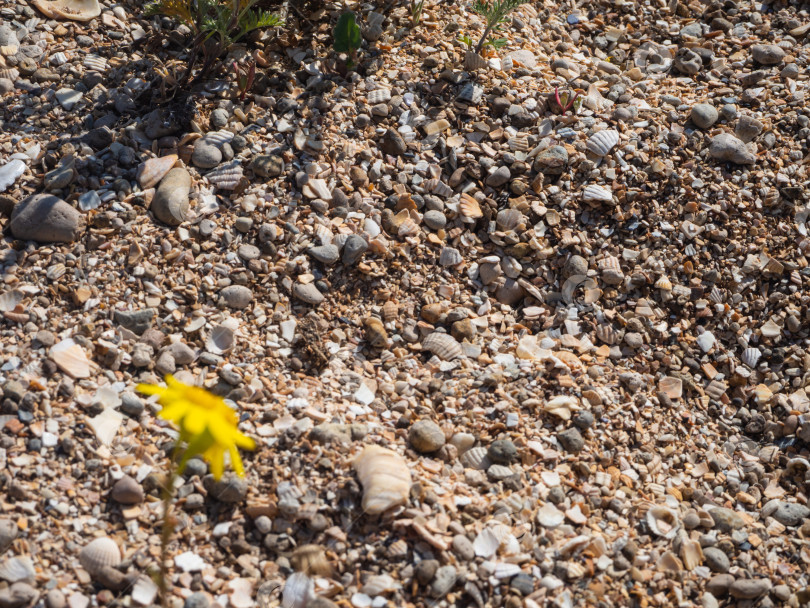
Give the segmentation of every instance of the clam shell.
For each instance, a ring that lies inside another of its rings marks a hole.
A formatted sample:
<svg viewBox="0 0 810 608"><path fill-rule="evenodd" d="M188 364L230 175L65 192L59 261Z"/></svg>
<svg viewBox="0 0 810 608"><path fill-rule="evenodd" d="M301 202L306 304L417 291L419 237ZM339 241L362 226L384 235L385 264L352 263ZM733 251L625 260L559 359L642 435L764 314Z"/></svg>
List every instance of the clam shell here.
<svg viewBox="0 0 810 608"><path fill-rule="evenodd" d="M618 132L614 130L604 130L596 133L590 137L586 143L586 148L593 154L601 157L605 156L610 152L612 148L618 144L620 138Z"/></svg>
<svg viewBox="0 0 810 608"><path fill-rule="evenodd" d="M702 563L703 559L703 555L701 547L698 541L687 539L681 544L680 556L684 566L687 570L691 571Z"/></svg>
<svg viewBox="0 0 810 608"><path fill-rule="evenodd" d="M459 208L463 217L472 220L478 219L483 217L483 213L477 200L466 193L461 195L461 199L459 204Z"/></svg>
<svg viewBox="0 0 810 608"><path fill-rule="evenodd" d="M12 311L21 303L24 298L24 294L18 290L11 290L0 294L0 312L8 312Z"/></svg>
<svg viewBox="0 0 810 608"><path fill-rule="evenodd" d="M524 135L520 135L513 137L509 138L507 142L509 147L511 151L516 152L528 152L529 148L528 137Z"/></svg>
<svg viewBox="0 0 810 608"><path fill-rule="evenodd" d="M552 528L559 526L565 521L565 514L550 503L547 503L537 511L536 518L538 523L543 527Z"/></svg>
<svg viewBox="0 0 810 608"><path fill-rule="evenodd" d="M390 90L384 87L380 87L369 92L367 98L369 105L374 105L387 102L391 99L391 94Z"/></svg>
<svg viewBox="0 0 810 608"><path fill-rule="evenodd" d="M29 556L20 556L18 557L13 557L0 564L0 579L4 580L11 584L18 582L33 582L36 576L36 572Z"/></svg>
<svg viewBox="0 0 810 608"><path fill-rule="evenodd" d="M407 503L411 485L411 476L407 463L403 457L391 450L374 445L366 447L354 461L353 466L363 487L363 494L362 505L364 512L373 515L379 514L393 507Z"/></svg>
<svg viewBox="0 0 810 608"><path fill-rule="evenodd" d="M753 347L749 347L744 350L741 356L741 358L744 364L753 369L755 368L758 362L762 355L761 351L757 348Z"/></svg>
<svg viewBox="0 0 810 608"><path fill-rule="evenodd" d="M97 0L34 0L33 5L49 18L56 19L68 19L78 21L89 21L97 17L101 14L101 8Z"/></svg>
<svg viewBox="0 0 810 608"><path fill-rule="evenodd" d="M682 563L675 554L670 551L667 551L661 555L656 564L657 569L662 571L681 572L684 568Z"/></svg>
<svg viewBox="0 0 810 608"><path fill-rule="evenodd" d="M575 299L575 293L578 288L582 287L585 289L593 289L597 287L596 281L592 278L582 274L569 276L564 283L561 292L566 303L573 303Z"/></svg>
<svg viewBox="0 0 810 608"><path fill-rule="evenodd" d="M680 522L678 513L673 510L663 506L657 505L649 508L646 514L646 521L651 531L656 535L668 539L674 538L680 527Z"/></svg>
<svg viewBox="0 0 810 608"><path fill-rule="evenodd" d="M462 454L459 458L459 460L464 467L482 470L488 469L492 464L487 455L487 448L486 448L480 446L471 448Z"/></svg>
<svg viewBox="0 0 810 608"><path fill-rule="evenodd" d="M50 350L50 357L59 368L74 379L90 377L91 369L90 362L81 346L75 343L72 339L68 338L54 345Z"/></svg>
<svg viewBox="0 0 810 608"><path fill-rule="evenodd" d="M243 176L243 170L240 162L235 160L218 167L206 174L206 178L210 184L221 190L234 190L240 182Z"/></svg>
<svg viewBox="0 0 810 608"><path fill-rule="evenodd" d="M161 180L174 166L178 162L178 157L175 153L158 158L151 158L141 164L138 169L137 178L139 185L144 189L155 187Z"/></svg>
<svg viewBox="0 0 810 608"><path fill-rule="evenodd" d="M51 64L57 66L63 65L63 64L67 63L68 59L67 55L63 52L57 52L51 55L49 59Z"/></svg>
<svg viewBox="0 0 810 608"><path fill-rule="evenodd" d="M671 291L672 287L672 284L669 278L665 276L661 276L656 282L654 286L659 289L666 291Z"/></svg>
<svg viewBox="0 0 810 608"><path fill-rule="evenodd" d="M463 262L463 258L460 252L456 248L448 247L444 247L441 252L439 259L439 264L442 266L454 266Z"/></svg>
<svg viewBox="0 0 810 608"><path fill-rule="evenodd" d="M424 338L422 344L422 348L430 352L439 358L446 361L454 360L463 356L463 351L459 342L454 338L448 334L439 332L433 332Z"/></svg>
<svg viewBox="0 0 810 608"><path fill-rule="evenodd" d="M109 567L115 567L119 565L121 561L121 554L118 546L114 540L108 537L100 537L93 540L80 551L79 558L82 567L92 576L100 572L102 568Z"/></svg>
<svg viewBox="0 0 810 608"><path fill-rule="evenodd" d="M18 532L18 527L13 521L6 519L0 519L0 553L4 552L13 542L17 538Z"/></svg>
<svg viewBox="0 0 810 608"><path fill-rule="evenodd" d="M86 55L83 63L84 67L89 70L103 72L107 69L108 65L107 60L100 56L93 54Z"/></svg>
<svg viewBox="0 0 810 608"><path fill-rule="evenodd" d="M618 331L610 325L602 324L604 325L598 325L595 331L597 338L608 345L618 344L623 339L623 332Z"/></svg>
<svg viewBox="0 0 810 608"><path fill-rule="evenodd" d="M213 328L206 340L206 350L214 354L219 355L223 354L231 350L235 342L235 332L233 328L227 325L223 324Z"/></svg>
<svg viewBox="0 0 810 608"><path fill-rule="evenodd" d="M523 223L525 219L522 213L519 210L512 208L500 210L496 217L496 224L503 231L514 230Z"/></svg>
<svg viewBox="0 0 810 608"><path fill-rule="evenodd" d="M486 59L473 51L469 50L465 52L464 63L464 68L467 70L476 70L486 68L488 64Z"/></svg>
<svg viewBox="0 0 810 608"><path fill-rule="evenodd" d="M229 131L223 131L215 131L207 133L203 138L209 143L217 147L221 147L224 143L228 143L234 138L235 134Z"/></svg>
<svg viewBox="0 0 810 608"><path fill-rule="evenodd" d="M587 201L608 202L613 202L613 196L611 191L601 186L595 185L588 185L583 190L583 199Z"/></svg>

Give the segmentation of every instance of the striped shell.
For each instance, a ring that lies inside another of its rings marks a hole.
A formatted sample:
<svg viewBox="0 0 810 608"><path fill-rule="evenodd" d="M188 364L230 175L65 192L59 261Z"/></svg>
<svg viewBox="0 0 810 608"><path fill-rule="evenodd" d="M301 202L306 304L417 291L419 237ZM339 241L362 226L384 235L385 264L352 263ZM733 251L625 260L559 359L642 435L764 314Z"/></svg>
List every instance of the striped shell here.
<svg viewBox="0 0 810 608"><path fill-rule="evenodd" d="M762 355L761 351L758 348L750 347L744 350L742 354L741 358L744 364L753 369L755 368L758 362Z"/></svg>
<svg viewBox="0 0 810 608"><path fill-rule="evenodd" d="M602 157L608 154L614 146L618 144L619 140L619 133L614 130L604 130L596 133L589 138L586 144L586 148L595 155Z"/></svg>
<svg viewBox="0 0 810 608"><path fill-rule="evenodd" d="M369 92L367 96L368 103L371 105L374 105L387 102L391 99L391 94L390 90L384 87L381 87L376 89Z"/></svg>
<svg viewBox="0 0 810 608"><path fill-rule="evenodd" d="M403 457L391 450L374 445L366 447L354 461L352 465L363 488L362 506L365 513L376 515L396 506L407 503L411 485L411 475L407 463Z"/></svg>
<svg viewBox="0 0 810 608"><path fill-rule="evenodd" d="M387 558L393 560L398 560L406 558L408 554L408 543L400 538L387 547L386 554Z"/></svg>
<svg viewBox="0 0 810 608"><path fill-rule="evenodd" d="M439 259L439 264L442 266L454 266L463 262L463 258L460 252L456 248L448 247L444 247L441 252Z"/></svg>
<svg viewBox="0 0 810 608"><path fill-rule="evenodd" d="M471 448L462 454L459 458L459 460L464 467L481 470L487 470L492 464L487 455L487 448L479 446Z"/></svg>
<svg viewBox="0 0 810 608"><path fill-rule="evenodd" d="M91 576L96 575L103 567L114 567L120 564L121 560L121 556L119 548L115 541L108 537L100 537L92 541L81 550L79 554L79 559L82 566Z"/></svg>
<svg viewBox="0 0 810 608"><path fill-rule="evenodd" d="M106 70L108 66L107 60L104 58L97 55L91 54L86 55L83 63L84 67L90 70L102 72Z"/></svg>
<svg viewBox="0 0 810 608"><path fill-rule="evenodd" d="M57 52L50 56L49 60L52 65L59 66L67 63L68 59L67 55L63 52L59 51L61 52Z"/></svg>
<svg viewBox="0 0 810 608"><path fill-rule="evenodd" d="M595 185L588 185L583 190L583 198L587 201L591 201L612 202L613 196L611 191L601 186Z"/></svg>
<svg viewBox="0 0 810 608"><path fill-rule="evenodd" d="M206 178L210 184L221 190L234 190L242 179L243 175L243 170L240 162L235 160L218 167L206 174Z"/></svg>
<svg viewBox="0 0 810 608"><path fill-rule="evenodd" d="M0 70L0 78L5 78L14 81L18 79L20 72L15 68L4 68Z"/></svg>
<svg viewBox="0 0 810 608"><path fill-rule="evenodd" d="M504 231L515 230L526 220L523 215L519 210L512 208L504 209L498 212L496 219L496 223L499 228Z"/></svg>
<svg viewBox="0 0 810 608"><path fill-rule="evenodd" d="M384 321L389 322L397 319L399 315L399 309L397 303L389 300L383 305L382 310L382 316Z"/></svg>
<svg viewBox="0 0 810 608"><path fill-rule="evenodd" d="M205 140L212 145L219 147L223 145L224 143L228 143L234 138L235 134L229 131L223 131L215 131L207 133L204 137Z"/></svg>
<svg viewBox="0 0 810 608"><path fill-rule="evenodd" d="M461 200L459 204L459 207L463 216L468 219L478 219L484 216L478 201L466 193L461 195Z"/></svg>
<svg viewBox="0 0 810 608"><path fill-rule="evenodd" d="M670 291L672 288L672 284L669 278L665 276L661 276L656 282L654 286L659 289L665 290L666 291Z"/></svg>
<svg viewBox="0 0 810 608"><path fill-rule="evenodd" d="M509 138L508 145L511 151L527 152L529 149L528 137L519 135L514 137Z"/></svg>
<svg viewBox="0 0 810 608"><path fill-rule="evenodd" d="M422 344L422 348L430 352L439 358L448 361L463 357L463 352L460 343L454 338L448 334L439 332L433 332L424 338Z"/></svg>
<svg viewBox="0 0 810 608"><path fill-rule="evenodd" d="M412 217L408 217L400 222L397 232L397 237L404 238L418 234L420 229L418 224Z"/></svg>

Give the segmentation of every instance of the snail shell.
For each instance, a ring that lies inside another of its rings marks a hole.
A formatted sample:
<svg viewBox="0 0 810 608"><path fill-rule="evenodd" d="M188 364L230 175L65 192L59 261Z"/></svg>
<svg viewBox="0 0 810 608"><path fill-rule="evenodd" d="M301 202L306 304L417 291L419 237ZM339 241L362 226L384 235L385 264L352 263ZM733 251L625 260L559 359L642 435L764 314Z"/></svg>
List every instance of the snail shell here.
<svg viewBox="0 0 810 608"><path fill-rule="evenodd" d="M393 507L407 503L411 485L411 475L406 462L402 456L388 449L373 445L366 447L354 461L353 466L364 489L362 504L364 512L374 515L380 514Z"/></svg>

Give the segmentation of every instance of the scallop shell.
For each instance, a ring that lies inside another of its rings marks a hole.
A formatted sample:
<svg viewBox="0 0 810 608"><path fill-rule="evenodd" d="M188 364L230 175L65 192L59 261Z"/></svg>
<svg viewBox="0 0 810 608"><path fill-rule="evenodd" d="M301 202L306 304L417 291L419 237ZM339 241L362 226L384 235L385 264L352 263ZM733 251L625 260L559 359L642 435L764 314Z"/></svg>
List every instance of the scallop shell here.
<svg viewBox="0 0 810 608"><path fill-rule="evenodd" d="M620 138L618 132L614 130L604 130L596 133L589 138L586 144L586 148L595 155L601 157L605 156L610 152L612 148L618 144Z"/></svg>
<svg viewBox="0 0 810 608"><path fill-rule="evenodd" d="M761 351L758 348L750 347L744 350L741 356L743 363L752 369L754 369L762 355Z"/></svg>
<svg viewBox="0 0 810 608"><path fill-rule="evenodd" d="M588 185L583 190L583 200L590 201L613 202L613 196L611 191L601 186L595 185Z"/></svg>
<svg viewBox="0 0 810 608"><path fill-rule="evenodd" d="M447 361L463 357L463 351L459 342L454 338L448 334L439 332L433 332L424 338L422 342L422 348L430 352L441 359Z"/></svg>
<svg viewBox="0 0 810 608"><path fill-rule="evenodd" d="M668 539L674 538L678 531L680 526L680 520L677 512L664 506L657 505L649 508L646 514L646 521L651 531L656 535Z"/></svg>
<svg viewBox="0 0 810 608"><path fill-rule="evenodd" d="M486 59L474 51L469 50L465 52L464 63L464 68L467 70L476 70L486 68L488 64Z"/></svg>
<svg viewBox="0 0 810 608"><path fill-rule="evenodd" d="M0 70L0 78L5 78L9 80L15 81L19 78L20 72L15 68L4 68Z"/></svg>
<svg viewBox="0 0 810 608"><path fill-rule="evenodd" d="M74 379L90 377L91 369L90 362L81 346L75 343L72 339L68 338L52 346L50 350L50 357L59 368Z"/></svg>
<svg viewBox="0 0 810 608"><path fill-rule="evenodd" d="M63 64L67 63L68 59L67 55L63 52L57 52L51 55L49 59L51 64L57 66L63 65Z"/></svg>
<svg viewBox="0 0 810 608"><path fill-rule="evenodd" d="M12 311L21 303L24 298L24 294L18 290L11 290L0 294L0 312L8 312Z"/></svg>
<svg viewBox="0 0 810 608"><path fill-rule="evenodd" d="M497 226L502 230L506 231L518 228L525 219L522 213L518 210L513 208L505 209L498 212L496 219Z"/></svg>
<svg viewBox="0 0 810 608"><path fill-rule="evenodd" d="M233 328L224 324L214 327L206 340L206 350L211 353L218 355L224 354L231 350L235 342L235 332Z"/></svg>
<svg viewBox="0 0 810 608"><path fill-rule="evenodd" d="M92 541L81 550L79 554L79 559L83 568L92 576L98 573L102 568L109 567L115 567L119 565L121 561L121 554L118 546L113 539L106 537L99 537Z"/></svg>
<svg viewBox="0 0 810 608"><path fill-rule="evenodd" d="M623 333L618 331L610 325L603 324L597 326L595 332L598 339L609 345L617 344L622 341Z"/></svg>
<svg viewBox="0 0 810 608"><path fill-rule="evenodd" d="M243 170L240 162L235 160L218 167L206 174L206 178L210 184L221 190L234 190L240 182L243 176Z"/></svg>
<svg viewBox="0 0 810 608"><path fill-rule="evenodd" d="M468 219L478 219L483 217L483 213L479 204L478 201L466 193L461 195L461 200L459 204L459 207L463 216Z"/></svg>
<svg viewBox="0 0 810 608"><path fill-rule="evenodd" d="M68 19L78 21L89 21L97 17L101 14L101 8L97 0L34 0L33 5L49 18L56 19Z"/></svg>
<svg viewBox="0 0 810 608"><path fill-rule="evenodd" d="M406 558L408 555L408 543L400 538L387 547L386 556L391 560L398 560Z"/></svg>
<svg viewBox="0 0 810 608"><path fill-rule="evenodd" d="M456 248L448 247L444 247L441 252L439 259L439 264L442 266L454 266L463 262L463 258L460 252Z"/></svg>
<svg viewBox="0 0 810 608"><path fill-rule="evenodd" d="M33 582L36 576L36 572L30 557L24 556L13 557L0 564L0 579L6 581L11 584L18 582Z"/></svg>
<svg viewBox="0 0 810 608"><path fill-rule="evenodd" d="M483 447L479 446L471 448L462 454L459 458L459 460L464 467L480 470L487 470L492 464L487 455L488 449Z"/></svg>
<svg viewBox="0 0 810 608"><path fill-rule="evenodd" d="M204 138L206 142L217 147L221 147L224 143L228 143L234 138L235 134L229 131L214 131L206 134Z"/></svg>
<svg viewBox="0 0 810 608"><path fill-rule="evenodd" d="M514 61L511 55L507 55L502 61L502 65L501 69L505 72L508 72L512 70L514 66Z"/></svg>
<svg viewBox="0 0 810 608"><path fill-rule="evenodd" d="M149 159L143 162L138 168L137 179L141 188L146 189L156 186L169 171L174 167L178 160L177 154L171 154L163 157Z"/></svg>
<svg viewBox="0 0 810 608"><path fill-rule="evenodd" d="M672 284L669 278L665 276L661 276L656 282L654 286L659 289L666 291L671 291L672 287Z"/></svg>
<svg viewBox="0 0 810 608"><path fill-rule="evenodd" d="M407 503L411 485L411 476L406 460L394 451L374 445L366 447L354 461L353 466L363 487L363 494L362 505L364 512L373 515L379 514L393 507Z"/></svg>
<svg viewBox="0 0 810 608"><path fill-rule="evenodd" d="M688 539L683 541L680 551L680 557L686 569L690 571L692 570L701 564L703 560L703 554L699 541Z"/></svg>
<svg viewBox="0 0 810 608"><path fill-rule="evenodd" d="M709 297L713 302L718 303L723 303L725 299L723 291L719 288L715 286L710 292Z"/></svg>

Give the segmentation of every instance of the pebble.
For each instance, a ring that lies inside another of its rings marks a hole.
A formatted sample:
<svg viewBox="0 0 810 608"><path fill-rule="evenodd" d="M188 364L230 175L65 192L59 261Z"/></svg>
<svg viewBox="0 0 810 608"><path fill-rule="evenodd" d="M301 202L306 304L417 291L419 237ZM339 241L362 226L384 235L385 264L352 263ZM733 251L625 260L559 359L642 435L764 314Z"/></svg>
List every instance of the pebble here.
<svg viewBox="0 0 810 608"><path fill-rule="evenodd" d="M453 552L463 561L467 562L475 559L475 550L473 544L465 535L458 534L453 537L452 546Z"/></svg>
<svg viewBox="0 0 810 608"><path fill-rule="evenodd" d="M15 183L20 176L25 172L26 166L24 162L18 159L14 159L0 167L0 192L4 192Z"/></svg>
<svg viewBox="0 0 810 608"><path fill-rule="evenodd" d="M223 159L223 155L221 150L204 137L194 143L191 161L196 167L204 169L210 169L216 167Z"/></svg>
<svg viewBox="0 0 810 608"><path fill-rule="evenodd" d="M515 461L518 455L517 448L511 440L495 440L490 446L487 452L487 456L492 462L500 464L509 464Z"/></svg>
<svg viewBox="0 0 810 608"><path fill-rule="evenodd" d="M209 119L212 127L218 129L226 126L229 120L229 115L227 111L223 109L219 108L212 111Z"/></svg>
<svg viewBox="0 0 810 608"><path fill-rule="evenodd" d="M83 216L74 208L56 196L44 194L35 194L23 200L15 206L11 216L10 229L15 238L22 240L31 240L41 243L72 242L78 239L84 232L86 224Z"/></svg>
<svg viewBox="0 0 810 608"><path fill-rule="evenodd" d="M79 91L67 88L59 88L55 94L56 98L60 105L67 111L72 111L75 106L83 97L82 93Z"/></svg>
<svg viewBox="0 0 810 608"><path fill-rule="evenodd" d="M314 283L309 283L305 284L299 283L295 283L293 287L293 294L295 298L305 303L316 306L320 304L325 300L325 296L320 292Z"/></svg>
<svg viewBox="0 0 810 608"><path fill-rule="evenodd" d="M259 176L267 178L279 177L284 171L284 161L280 156L274 155L258 155L250 162L250 168Z"/></svg>
<svg viewBox="0 0 810 608"><path fill-rule="evenodd" d="M68 187L74 181L74 169L73 164L72 162L66 163L45 174L44 179L44 185L47 190L52 191L60 190Z"/></svg>
<svg viewBox="0 0 810 608"><path fill-rule="evenodd" d="M728 133L721 133L712 139L709 149L710 155L717 160L744 165L753 165L756 161L756 156L746 147L745 143L736 137Z"/></svg>
<svg viewBox="0 0 810 608"><path fill-rule="evenodd" d="M714 572L723 573L728 571L730 567L730 562L728 556L721 550L715 547L705 547L703 550L705 564Z"/></svg>
<svg viewBox="0 0 810 608"><path fill-rule="evenodd" d="M359 235L353 234L348 237L343 247L342 258L342 263L347 266L350 266L356 263L362 256L368 248L369 246L366 240Z"/></svg>
<svg viewBox="0 0 810 608"><path fill-rule="evenodd" d="M759 578L755 579L739 579L734 581L729 588L729 594L733 597L739 599L754 599L759 597L770 591L772 584L768 578Z"/></svg>
<svg viewBox="0 0 810 608"><path fill-rule="evenodd" d="M557 439L563 449L570 453L577 454L584 448L585 443L583 438L579 431L573 427L557 434Z"/></svg>
<svg viewBox="0 0 810 608"><path fill-rule="evenodd" d="M430 228L434 230L440 230L446 227L447 222L447 218L441 211L435 210L428 210L423 216L423 222Z"/></svg>
<svg viewBox="0 0 810 608"><path fill-rule="evenodd" d="M709 513L714 523L714 528L721 532L727 533L742 528L745 524L743 517L733 510L720 507L710 509Z"/></svg>
<svg viewBox="0 0 810 608"><path fill-rule="evenodd" d="M451 565L446 565L438 568L430 586L431 597L439 599L443 597L455 586L458 575L456 568Z"/></svg>
<svg viewBox="0 0 810 608"><path fill-rule="evenodd" d="M239 477L230 472L226 472L218 482L212 475L207 475L203 480L204 485L210 496L223 503L236 503L243 502L247 496L249 486L248 481L244 478Z"/></svg>
<svg viewBox="0 0 810 608"><path fill-rule="evenodd" d="M486 184L489 186L496 188L500 187L507 183L511 179L511 174L509 168L504 166L501 166L487 177Z"/></svg>
<svg viewBox="0 0 810 608"><path fill-rule="evenodd" d="M423 559L417 563L414 569L414 575L417 581L421 585L428 585L434 578L439 567L439 562L434 559Z"/></svg>
<svg viewBox="0 0 810 608"><path fill-rule="evenodd" d="M385 133L380 143L380 149L384 154L392 156L400 156L404 154L407 148L405 143L401 136L395 131L389 128Z"/></svg>
<svg viewBox="0 0 810 608"><path fill-rule="evenodd" d="M745 143L747 143L753 140L760 135L764 127L760 121L748 115L742 115L739 118L735 127L735 134L739 139Z"/></svg>
<svg viewBox="0 0 810 608"><path fill-rule="evenodd" d="M328 265L334 265L340 258L340 252L337 246L332 244L324 245L313 247L308 250L309 255L321 263Z"/></svg>
<svg viewBox="0 0 810 608"><path fill-rule="evenodd" d="M144 498L144 492L142 487L136 480L126 474L114 484L111 493L111 498L115 501L121 504L128 505L139 504L143 502Z"/></svg>
<svg viewBox="0 0 810 608"><path fill-rule="evenodd" d="M771 516L780 523L786 526L793 527L798 526L810 517L810 508L802 504L789 502L780 501L776 509Z"/></svg>
<svg viewBox="0 0 810 608"><path fill-rule="evenodd" d="M755 62L767 66L780 64L784 60L786 53L781 47L773 44L761 44L751 46L751 55Z"/></svg>
<svg viewBox="0 0 810 608"><path fill-rule="evenodd" d="M52 589L48 591L45 597L45 604L46 608L65 608L67 604L67 601L64 594L58 589Z"/></svg>
<svg viewBox="0 0 810 608"><path fill-rule="evenodd" d="M150 208L155 217L160 221L171 226L177 226L189 219L189 196L192 180L190 175L186 169L178 167L170 170L162 180L156 191Z"/></svg>
<svg viewBox="0 0 810 608"><path fill-rule="evenodd" d="M445 443L445 437L444 433L436 423L430 420L420 420L412 425L408 434L408 439L411 446L415 450L420 453L429 453L434 452L441 448Z"/></svg>
<svg viewBox="0 0 810 608"><path fill-rule="evenodd" d="M719 118L719 114L717 110L713 105L706 103L703 103L693 106L690 116L691 120L698 128L705 129L709 129L716 123Z"/></svg>
<svg viewBox="0 0 810 608"><path fill-rule="evenodd" d="M248 287L241 285L231 285L221 290L220 294L222 301L226 307L239 310L247 308L253 300L254 296L253 291Z"/></svg>
<svg viewBox="0 0 810 608"><path fill-rule="evenodd" d="M18 532L18 527L13 521L6 519L0 519L0 553L5 552L10 547L12 542L17 538Z"/></svg>

